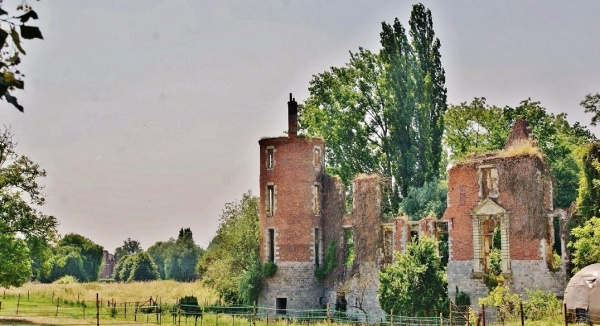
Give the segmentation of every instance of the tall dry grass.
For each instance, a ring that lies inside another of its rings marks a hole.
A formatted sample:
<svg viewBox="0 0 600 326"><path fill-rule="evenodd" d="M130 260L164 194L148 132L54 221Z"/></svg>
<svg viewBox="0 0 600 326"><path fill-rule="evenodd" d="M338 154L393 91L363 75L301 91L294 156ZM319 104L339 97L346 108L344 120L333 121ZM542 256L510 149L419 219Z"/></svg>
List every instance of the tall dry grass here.
<svg viewBox="0 0 600 326"><path fill-rule="evenodd" d="M177 298L190 295L196 296L201 303L213 303L217 301L217 295L210 289L205 286L200 282L186 283L167 280L160 281L121 283L97 283L46 284L32 283L28 283L18 288L2 289L0 296L5 295L16 295L21 294L22 298L28 295L34 298L42 298L53 299L60 298L62 301L67 300L73 302L78 301L95 302L97 293L101 301L113 300L118 303L131 302L143 302L147 300L151 297L165 303L175 302Z"/></svg>

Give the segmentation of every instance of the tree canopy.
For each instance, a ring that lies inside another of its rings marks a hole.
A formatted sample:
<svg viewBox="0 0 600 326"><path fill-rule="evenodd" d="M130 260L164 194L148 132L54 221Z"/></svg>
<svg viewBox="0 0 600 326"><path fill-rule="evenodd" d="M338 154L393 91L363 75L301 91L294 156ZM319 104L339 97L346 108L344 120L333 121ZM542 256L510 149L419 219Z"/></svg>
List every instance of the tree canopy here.
<svg viewBox="0 0 600 326"><path fill-rule="evenodd" d="M211 241L198 266L198 272L204 283L216 290L222 300L229 303L240 303L251 304L256 301L261 289L262 280L261 267L259 260L259 228L258 224L259 208L259 202L257 197L250 192L246 192L239 201L226 204L220 218L220 223L216 235Z"/></svg>
<svg viewBox="0 0 600 326"><path fill-rule="evenodd" d="M128 239L123 241L123 245L115 249L115 255L117 258L117 260L127 255L132 255L138 252L142 251L141 243L139 241L128 238Z"/></svg>
<svg viewBox="0 0 600 326"><path fill-rule="evenodd" d="M35 274L47 274L50 270L50 266L47 261L49 254L49 244L56 239L58 221L52 216L43 215L38 209L45 202L43 188L37 181L46 176L46 172L39 165L25 156L17 154L16 146L9 128L0 128L0 234L2 234L0 246L14 249L14 255L2 256L0 264L7 272L0 273L0 285L5 286L18 286ZM25 256L29 257L15 265L17 257L21 258ZM13 273L20 273L19 277Z"/></svg>
<svg viewBox="0 0 600 326"><path fill-rule="evenodd" d="M53 254L52 269L50 275L41 277L41 281L46 282L53 282L61 277L69 275L74 277L81 282L90 282L98 280L100 271L102 267L103 247L95 243L89 239L79 234L71 233L61 238L53 249L54 255Z"/></svg>
<svg viewBox="0 0 600 326"><path fill-rule="evenodd" d="M441 168L442 144L446 103L445 72L441 65L440 44L434 33L431 12L422 5L418 4L413 6L410 21L410 38L397 18L393 24L382 23L381 41L382 49L378 54L360 47L356 53L350 52L350 61L344 67L333 67L329 70L313 76L309 87L310 95L301 111L301 128L308 133L323 137L327 143L326 152L329 173L340 176L345 185L349 186L353 177L360 173L380 173L390 180L389 211L397 212L401 198L407 195L410 186L420 187L437 176Z"/></svg>

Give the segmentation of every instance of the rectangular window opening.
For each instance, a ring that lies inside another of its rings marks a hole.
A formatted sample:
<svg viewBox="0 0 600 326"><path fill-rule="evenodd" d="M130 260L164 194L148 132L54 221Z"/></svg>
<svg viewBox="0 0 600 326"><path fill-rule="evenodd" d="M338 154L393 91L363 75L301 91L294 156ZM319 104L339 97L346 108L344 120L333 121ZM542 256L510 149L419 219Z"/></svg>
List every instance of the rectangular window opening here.
<svg viewBox="0 0 600 326"><path fill-rule="evenodd" d="M383 262L382 267L384 267L389 264L392 263L393 259L394 247L394 232L391 226L386 226L384 227L383 238L384 243L383 248Z"/></svg>
<svg viewBox="0 0 600 326"><path fill-rule="evenodd" d="M266 161L267 169L269 169L270 170L274 168L274 148L268 148L267 151L267 163Z"/></svg>
<svg viewBox="0 0 600 326"><path fill-rule="evenodd" d="M274 210L274 195L275 197L274 190L274 185L268 185L267 188L267 199L266 197L267 203L267 216L273 216Z"/></svg>
<svg viewBox="0 0 600 326"><path fill-rule="evenodd" d="M270 262L274 262L275 260L275 248L274 237L275 233L274 229L268 229L268 259Z"/></svg>
<svg viewBox="0 0 600 326"><path fill-rule="evenodd" d="M321 213L321 192L320 185L314 185L314 211L315 215L320 215Z"/></svg>
<svg viewBox="0 0 600 326"><path fill-rule="evenodd" d="M351 228L345 228L344 231L344 235L345 253L344 258L345 264L346 266L350 266L353 264L355 256L355 251L353 235L353 229Z"/></svg>
<svg viewBox="0 0 600 326"><path fill-rule="evenodd" d="M318 268L320 265L320 259L319 255L320 251L320 232L319 228L315 228L314 231L314 238L315 236L314 243L314 256L315 266Z"/></svg>
<svg viewBox="0 0 600 326"><path fill-rule="evenodd" d="M481 188L482 198L490 197L495 198L498 196L498 173L496 168L493 167L481 168Z"/></svg>
<svg viewBox="0 0 600 326"><path fill-rule="evenodd" d="M320 148L315 148L314 151L314 166L315 168L319 168L321 164L321 152Z"/></svg>
<svg viewBox="0 0 600 326"><path fill-rule="evenodd" d="M279 315L286 315L287 313L287 298L276 298L276 314Z"/></svg>

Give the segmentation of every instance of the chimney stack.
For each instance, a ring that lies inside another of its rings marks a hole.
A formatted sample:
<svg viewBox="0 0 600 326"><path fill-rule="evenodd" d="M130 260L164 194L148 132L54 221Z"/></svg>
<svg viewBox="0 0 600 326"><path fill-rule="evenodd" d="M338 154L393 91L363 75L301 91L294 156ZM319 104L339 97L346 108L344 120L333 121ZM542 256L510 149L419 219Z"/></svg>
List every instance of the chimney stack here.
<svg viewBox="0 0 600 326"><path fill-rule="evenodd" d="M294 98L292 97L292 93L290 93L290 99L288 103L288 137L296 137L297 135L298 123L298 105Z"/></svg>

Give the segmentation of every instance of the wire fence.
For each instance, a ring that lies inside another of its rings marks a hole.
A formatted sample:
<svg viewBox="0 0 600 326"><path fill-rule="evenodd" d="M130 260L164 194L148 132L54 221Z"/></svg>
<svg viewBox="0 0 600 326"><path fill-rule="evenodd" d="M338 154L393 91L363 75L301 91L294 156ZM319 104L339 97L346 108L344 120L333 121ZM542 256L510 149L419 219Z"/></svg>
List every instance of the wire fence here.
<svg viewBox="0 0 600 326"><path fill-rule="evenodd" d="M116 302L112 300L82 300L70 301L57 298L30 298L19 295L14 297L4 296L0 302L0 318L8 319L12 318L17 319L25 317L44 317L51 320L50 324L71 325L115 325L136 323L161 325L228 326L252 326L261 325L286 326L291 324L322 325L340 324L347 325L376 325L380 326L421 325L482 325L505 324L507 318L501 318L495 309L482 306L472 306L458 307L451 304L449 314L432 317L414 317L389 314L381 315L371 315L364 313L341 312L332 309L292 310L258 306L188 305L177 302L166 303L157 298L151 298L144 302ZM573 323L588 323L593 320L600 320L600 316L590 315L588 310L569 311L565 310L556 314L558 325ZM521 307L520 324L518 310L510 317L516 325L525 325L526 320Z"/></svg>

